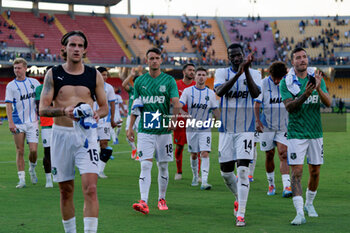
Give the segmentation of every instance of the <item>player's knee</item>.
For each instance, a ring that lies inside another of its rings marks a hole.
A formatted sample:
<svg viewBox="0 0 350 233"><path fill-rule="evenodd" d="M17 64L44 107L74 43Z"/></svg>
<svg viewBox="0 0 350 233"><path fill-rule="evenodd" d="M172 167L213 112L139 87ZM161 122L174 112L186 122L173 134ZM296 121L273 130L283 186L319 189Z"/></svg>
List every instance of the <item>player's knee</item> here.
<svg viewBox="0 0 350 233"><path fill-rule="evenodd" d="M84 193L85 195L91 197L89 198L93 198L97 196L96 193L97 195L97 188L96 184L89 184L85 186L84 189Z"/></svg>
<svg viewBox="0 0 350 233"><path fill-rule="evenodd" d="M317 179L320 173L320 170L316 168L311 168L310 172L310 176L315 179L316 177Z"/></svg>
<svg viewBox="0 0 350 233"><path fill-rule="evenodd" d="M269 161L273 161L274 157L274 151L272 150L268 151L266 153L266 160Z"/></svg>
<svg viewBox="0 0 350 233"><path fill-rule="evenodd" d="M146 160L140 162L141 166L141 170L144 171L151 171L152 167L152 163L153 165L152 161Z"/></svg>
<svg viewBox="0 0 350 233"><path fill-rule="evenodd" d="M284 150L279 152L279 156L281 161L287 161L287 152L288 151Z"/></svg>
<svg viewBox="0 0 350 233"><path fill-rule="evenodd" d="M201 157L205 158L209 157L209 152L207 151L202 151L201 153Z"/></svg>
<svg viewBox="0 0 350 233"><path fill-rule="evenodd" d="M241 179L243 180L248 179L248 169L249 171L248 167L244 166L238 166L237 169L237 174L240 180Z"/></svg>
<svg viewBox="0 0 350 233"><path fill-rule="evenodd" d="M60 192L61 200L63 201L67 201L72 200L73 196L73 188L69 186L70 187L66 186L68 187L64 186L66 187L60 187Z"/></svg>
<svg viewBox="0 0 350 233"><path fill-rule="evenodd" d="M303 177L302 176L303 171L302 166L292 166L292 177L299 178Z"/></svg>
<svg viewBox="0 0 350 233"><path fill-rule="evenodd" d="M233 172L234 170L235 165L235 161L230 161L228 162L220 163L220 169L221 171L226 173L227 172Z"/></svg>

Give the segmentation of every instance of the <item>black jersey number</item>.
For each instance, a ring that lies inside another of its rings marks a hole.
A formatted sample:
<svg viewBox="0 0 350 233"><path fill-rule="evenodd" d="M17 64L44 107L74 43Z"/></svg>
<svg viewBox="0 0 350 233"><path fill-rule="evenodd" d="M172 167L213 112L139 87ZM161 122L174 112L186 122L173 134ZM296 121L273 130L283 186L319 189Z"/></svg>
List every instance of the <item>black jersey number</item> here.
<svg viewBox="0 0 350 233"><path fill-rule="evenodd" d="M251 151L252 149L252 140L249 140L249 142L246 138L244 141L245 149L246 151L248 147Z"/></svg>
<svg viewBox="0 0 350 233"><path fill-rule="evenodd" d="M168 154L173 152L173 145L171 144L169 144L165 146L166 148L166 153L168 153Z"/></svg>
<svg viewBox="0 0 350 233"><path fill-rule="evenodd" d="M93 161L97 161L99 160L98 156L99 158L98 154L97 149L89 149L88 152L90 156L90 160Z"/></svg>

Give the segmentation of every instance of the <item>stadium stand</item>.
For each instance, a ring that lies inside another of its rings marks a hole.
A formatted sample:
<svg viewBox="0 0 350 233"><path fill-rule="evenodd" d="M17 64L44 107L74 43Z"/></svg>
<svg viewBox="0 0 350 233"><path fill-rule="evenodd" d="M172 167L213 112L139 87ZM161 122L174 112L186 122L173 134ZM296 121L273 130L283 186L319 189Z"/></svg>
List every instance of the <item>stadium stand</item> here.
<svg viewBox="0 0 350 233"><path fill-rule="evenodd" d="M93 16L88 16L76 15L74 20L69 15L61 14L55 14L55 16L60 22L66 31L77 30L83 31L86 35L89 43L87 56L92 63L112 63L117 64L128 63L129 60L124 52L111 33L103 20L103 17Z"/></svg>
<svg viewBox="0 0 350 233"><path fill-rule="evenodd" d="M273 40L273 36L271 30L269 26L270 22L266 20L257 20L253 21L245 20L224 20L224 24L232 43L239 43L243 42L245 44L250 44L244 49L248 50L245 53L250 52L255 50L257 58L269 58L271 59L275 57L275 52Z"/></svg>
<svg viewBox="0 0 350 233"><path fill-rule="evenodd" d="M349 90L350 84L350 78L336 78L332 83L329 78L325 78L326 85L328 89L330 96L336 95L336 98L341 98L346 100L350 100L350 88Z"/></svg>
<svg viewBox="0 0 350 233"><path fill-rule="evenodd" d="M26 45L21 38L17 35L16 30L7 28L10 26L5 19L2 14L1 16L0 14L0 43L1 41L0 47L26 47ZM9 39L9 36L12 35L13 39ZM4 41L7 44L3 44Z"/></svg>

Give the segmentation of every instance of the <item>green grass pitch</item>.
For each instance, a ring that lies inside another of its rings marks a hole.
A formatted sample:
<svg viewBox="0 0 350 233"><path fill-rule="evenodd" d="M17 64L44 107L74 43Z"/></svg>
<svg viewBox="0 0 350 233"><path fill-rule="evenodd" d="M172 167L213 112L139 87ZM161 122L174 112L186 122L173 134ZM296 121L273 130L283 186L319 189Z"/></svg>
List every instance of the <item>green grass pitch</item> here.
<svg viewBox="0 0 350 233"><path fill-rule="evenodd" d="M289 223L295 216L295 210L291 199L282 198L281 179L278 167L278 159L275 155L276 171L276 196L266 196L267 184L264 165L265 155L258 149L258 159L254 177L255 181L251 185L247 206L246 217L247 226L243 228L234 227L233 206L234 197L225 186L220 174L217 156L218 134L214 132L210 165L209 183L213 185L212 191L201 191L199 187L190 187L192 177L189 161L189 154L185 148L183 163L183 179L179 181L174 181L174 175L176 171L175 161L169 164L169 184L166 198L169 210L160 212L157 208L158 187L157 182L157 165L153 163L151 188L149 196L150 213L146 216L134 211L131 205L140 198L138 183L140 168L139 162L130 159L130 149L125 139L125 133L124 128L120 136L120 145L113 145L115 159L108 162L105 172L109 179L99 179L98 184L98 195L100 204L99 225L99 232L105 233L124 232L172 232L176 233L183 232L195 233L214 232L349 232L350 206L350 136L349 131L350 121L348 115L346 132L340 128L340 132L325 132L324 137L324 143L325 163L322 167L319 188L314 204L320 217L316 218L306 217L307 223L301 226L293 226ZM36 170L38 175L38 184L31 185L28 171L28 147L25 152L26 168L26 189L15 189L18 180L15 161L15 146L6 121L0 127L0 233L40 233L63 232L59 203L59 191L56 183L53 189L45 189L45 177L42 165L43 151L41 144L38 150L38 165ZM80 177L77 172L75 182L75 204L77 227L77 232L83 232L83 218L82 214L83 204ZM305 165L302 183L304 194L307 186L308 171ZM326 115L325 124L337 125L336 116Z"/></svg>

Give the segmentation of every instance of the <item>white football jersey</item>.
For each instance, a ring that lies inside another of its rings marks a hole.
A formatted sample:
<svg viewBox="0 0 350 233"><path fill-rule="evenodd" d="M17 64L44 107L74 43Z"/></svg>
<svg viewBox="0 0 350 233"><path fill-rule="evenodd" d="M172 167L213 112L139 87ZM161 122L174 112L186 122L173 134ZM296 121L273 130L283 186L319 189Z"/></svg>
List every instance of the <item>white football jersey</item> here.
<svg viewBox="0 0 350 233"><path fill-rule="evenodd" d="M287 130L288 118L288 114L282 101L282 96L281 98L280 92L279 85L275 85L271 77L267 77L262 80L262 85L261 94L254 100L262 104L261 107L263 108L261 116L260 114L260 119L264 126L272 130L276 130L286 132Z"/></svg>
<svg viewBox="0 0 350 233"><path fill-rule="evenodd" d="M246 132L255 132L255 121L253 109L253 99L248 89L247 82L244 72L234 84L230 90L221 98L220 104L222 127L218 130L221 132L235 133ZM227 81L233 78L236 74L231 67L227 68L221 68L216 70L215 74L214 87L218 87ZM251 75L256 85L261 89L261 73L257 70L253 69L249 69Z"/></svg>
<svg viewBox="0 0 350 233"><path fill-rule="evenodd" d="M104 88L106 95L107 100L109 108L109 110L108 115L103 118L100 118L99 122L98 122L99 124L107 122L111 122L111 117L110 102L111 102L115 101L115 97L114 88L109 84L105 82L104 84ZM96 111L97 111L99 107L98 106L97 102L95 100L93 110Z"/></svg>
<svg viewBox="0 0 350 233"><path fill-rule="evenodd" d="M185 105L187 105L189 115L191 116L191 119L196 119L197 121L201 121L203 122L211 118L212 113L211 115L212 110L218 108L216 97L214 91L206 87L203 89L199 89L195 86L190 86L192 87L185 88L180 98L180 102ZM203 129L205 129L204 126Z"/></svg>
<svg viewBox="0 0 350 233"><path fill-rule="evenodd" d="M115 94L115 119L120 119L120 108L119 104L123 104L123 100L121 96L119 94Z"/></svg>
<svg viewBox="0 0 350 233"><path fill-rule="evenodd" d="M40 84L36 79L27 77L23 81L19 81L15 79L8 83L6 87L6 91L5 102L8 103L12 103L13 110L12 115L14 124L23 124L31 122L36 122L38 119L35 101L35 91L36 87L40 85Z"/></svg>

